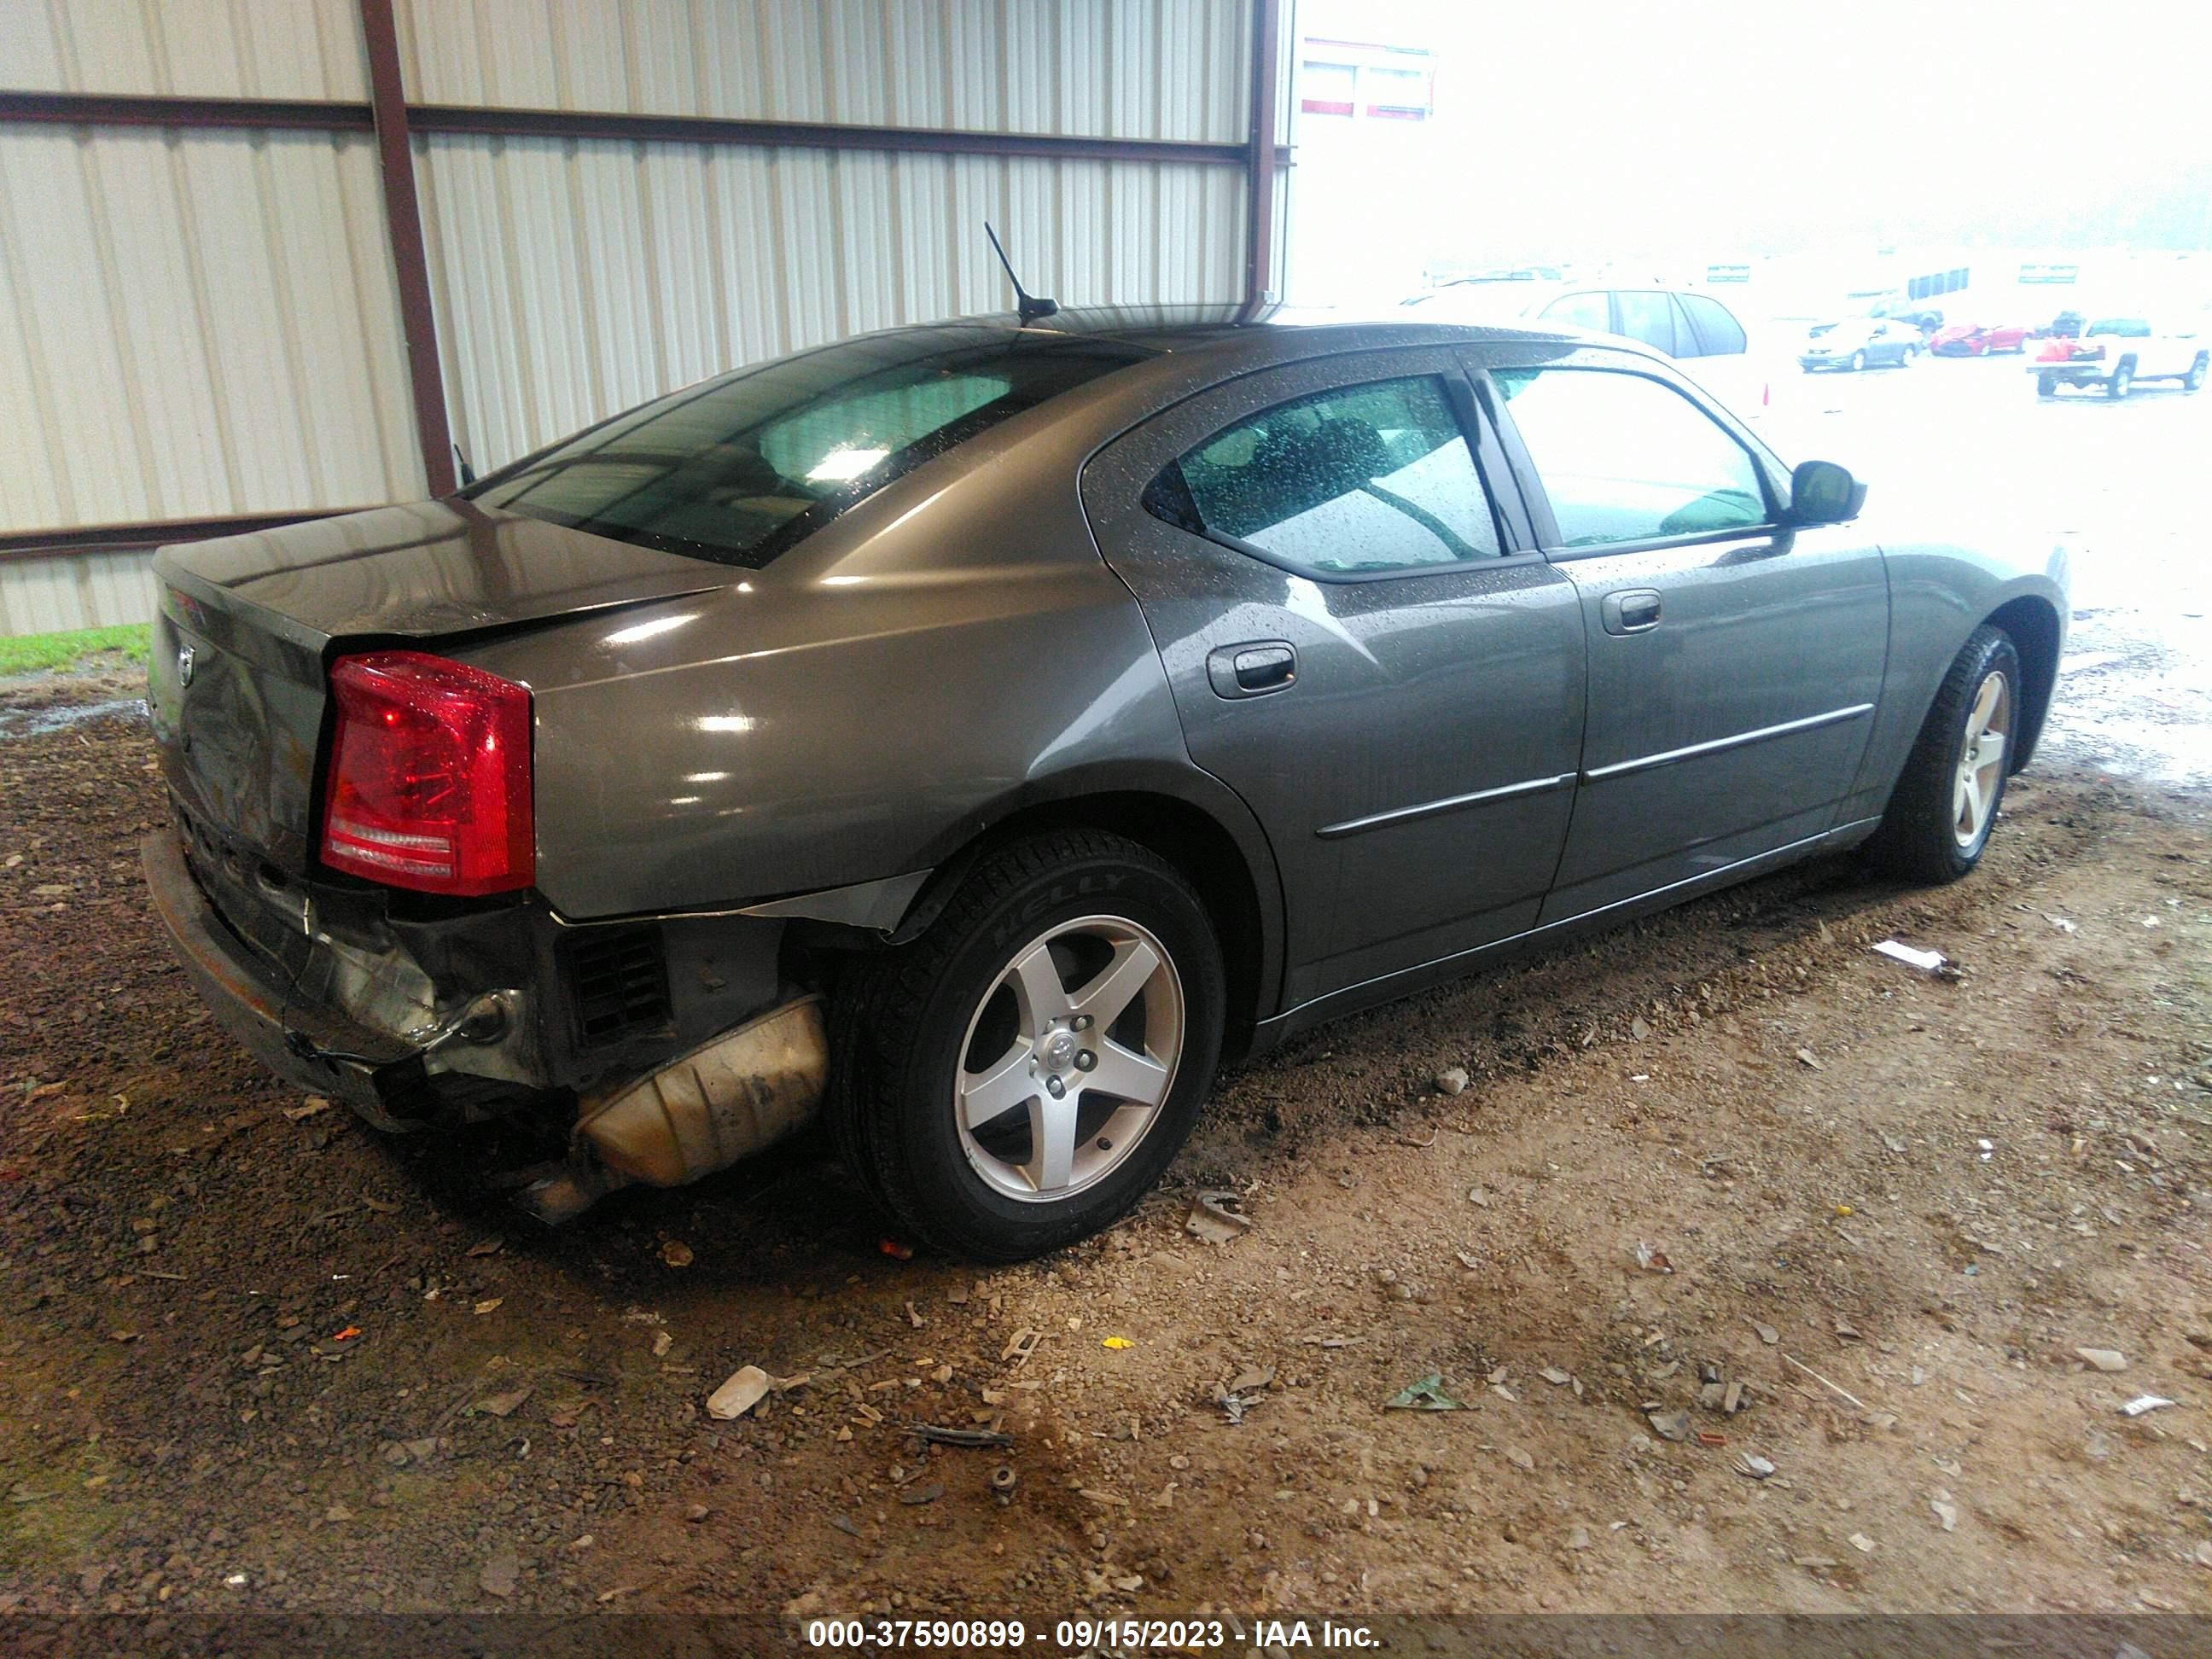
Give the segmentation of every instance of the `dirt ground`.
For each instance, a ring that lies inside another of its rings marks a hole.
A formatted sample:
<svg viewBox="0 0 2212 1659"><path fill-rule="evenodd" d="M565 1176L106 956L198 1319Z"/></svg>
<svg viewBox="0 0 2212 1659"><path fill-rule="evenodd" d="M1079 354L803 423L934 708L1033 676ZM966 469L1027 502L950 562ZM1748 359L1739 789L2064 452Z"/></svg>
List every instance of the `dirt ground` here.
<svg viewBox="0 0 2212 1659"><path fill-rule="evenodd" d="M124 706L84 720L70 706L131 695L127 672L0 693L0 1611L656 1609L982 1614L1209 1610L2212 1610L2212 843L2204 796L2107 777L2073 741L2016 782L1984 870L1947 890L1899 891L1834 860L1746 885L1588 945L1324 1029L1228 1079L1167 1188L1109 1236L1050 1261L993 1273L886 1254L852 1186L812 1144L691 1191L623 1194L562 1232L526 1224L475 1173L495 1148L388 1140L271 1080L210 1024L171 963L142 896L134 845L164 814L143 724ZM795 1381L733 1424L706 1418L706 1394L743 1364ZM1216 1245L1184 1229L1195 1189L1234 1188L1251 1230ZM1948 953L1965 977L1930 980L1866 948L1892 936ZM1003 1428L1009 1450L921 1446L921 1425ZM1459 1411L1389 1410L1391 1397L1433 1373Z"/></svg>

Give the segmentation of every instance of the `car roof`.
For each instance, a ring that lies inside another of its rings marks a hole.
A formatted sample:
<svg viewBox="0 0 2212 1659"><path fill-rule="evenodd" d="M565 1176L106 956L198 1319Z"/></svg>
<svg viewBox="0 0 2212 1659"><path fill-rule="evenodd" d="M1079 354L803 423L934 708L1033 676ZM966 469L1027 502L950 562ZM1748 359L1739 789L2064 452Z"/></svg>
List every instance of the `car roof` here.
<svg viewBox="0 0 2212 1659"><path fill-rule="evenodd" d="M1351 350L1431 343L1526 340L1605 343L1650 356L1636 343L1565 325L1431 322L1400 315L1345 315L1323 308L1278 307L1267 308L1249 321L1237 321L1236 307L1221 307L1068 308L1023 326L1012 316L981 319L945 327L1000 324L1030 337L1054 337L1114 343L1150 354L1219 362L1224 369L1233 359L1235 373Z"/></svg>

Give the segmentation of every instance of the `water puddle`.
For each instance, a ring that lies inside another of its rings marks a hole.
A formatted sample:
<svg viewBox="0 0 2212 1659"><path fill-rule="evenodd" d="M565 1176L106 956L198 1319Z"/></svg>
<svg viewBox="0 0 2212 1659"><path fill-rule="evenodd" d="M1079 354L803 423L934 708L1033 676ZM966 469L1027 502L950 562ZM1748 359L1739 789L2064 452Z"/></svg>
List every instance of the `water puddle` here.
<svg viewBox="0 0 2212 1659"><path fill-rule="evenodd" d="M0 738L43 736L67 731L95 720L119 718L143 723L149 717L149 705L143 697L124 697L93 702L57 704L43 708L12 708L0 704Z"/></svg>

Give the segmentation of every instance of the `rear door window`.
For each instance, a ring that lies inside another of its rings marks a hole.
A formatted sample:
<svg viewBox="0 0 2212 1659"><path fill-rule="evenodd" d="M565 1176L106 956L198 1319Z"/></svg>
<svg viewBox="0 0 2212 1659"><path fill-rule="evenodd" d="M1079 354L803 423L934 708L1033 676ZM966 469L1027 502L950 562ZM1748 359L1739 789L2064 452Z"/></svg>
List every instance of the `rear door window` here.
<svg viewBox="0 0 2212 1659"><path fill-rule="evenodd" d="M1675 314L1671 295L1662 291L1621 290L1615 296L1620 315L1620 333L1669 356L1679 356L1674 319Z"/></svg>
<svg viewBox="0 0 2212 1659"><path fill-rule="evenodd" d="M1562 325L1583 328L1601 332L1613 332L1608 293L1595 291L1567 295L1549 303L1540 314L1540 320Z"/></svg>
<svg viewBox="0 0 2212 1659"><path fill-rule="evenodd" d="M1771 513L1761 475L1748 450L1687 397L1655 378L1631 372L1571 367L1497 370L1492 375L1549 499L1562 548L1576 550L1756 527L1768 521Z"/></svg>
<svg viewBox="0 0 2212 1659"><path fill-rule="evenodd" d="M1221 539L1294 571L1325 579L1447 566L1498 556L1502 545L1492 507L1461 424L1439 377L1420 375L1333 389L1278 404L1222 429L1169 465L1146 492L1147 510L1182 528Z"/></svg>
<svg viewBox="0 0 2212 1659"><path fill-rule="evenodd" d="M1742 355L1747 349L1746 336L1740 324L1723 305L1708 296L1694 294L1682 294L1675 295L1694 331L1698 356Z"/></svg>

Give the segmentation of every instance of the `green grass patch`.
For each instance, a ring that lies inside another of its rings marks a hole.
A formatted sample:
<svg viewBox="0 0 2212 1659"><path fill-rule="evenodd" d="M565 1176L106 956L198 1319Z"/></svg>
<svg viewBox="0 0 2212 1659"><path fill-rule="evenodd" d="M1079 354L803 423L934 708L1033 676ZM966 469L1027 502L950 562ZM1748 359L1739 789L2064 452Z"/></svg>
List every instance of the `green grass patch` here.
<svg viewBox="0 0 2212 1659"><path fill-rule="evenodd" d="M150 626L137 624L0 638L0 677L73 667L90 657L106 653L124 653L143 663L150 647Z"/></svg>

